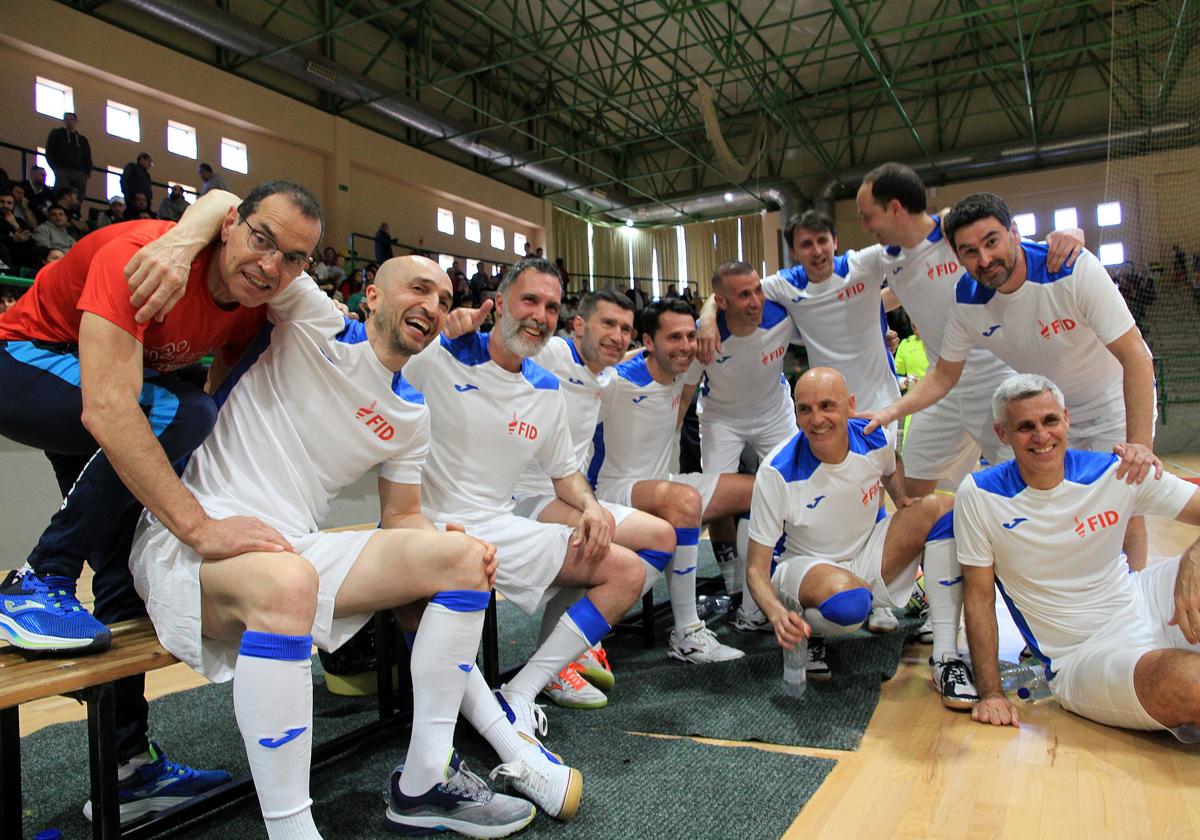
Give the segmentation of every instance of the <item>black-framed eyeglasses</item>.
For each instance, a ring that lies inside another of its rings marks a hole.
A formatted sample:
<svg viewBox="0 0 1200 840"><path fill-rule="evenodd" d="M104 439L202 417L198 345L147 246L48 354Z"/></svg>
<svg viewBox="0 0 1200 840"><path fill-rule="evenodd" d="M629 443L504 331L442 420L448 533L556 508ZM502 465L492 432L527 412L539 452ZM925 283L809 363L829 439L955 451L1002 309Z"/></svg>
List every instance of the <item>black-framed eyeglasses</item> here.
<svg viewBox="0 0 1200 840"><path fill-rule="evenodd" d="M246 218L242 218L241 222L245 224L249 231L247 239L248 245L254 253L269 259L277 253L281 253L281 268L290 275L294 276L308 269L313 263L312 258L306 253L297 251L289 252L281 252L277 242L267 234L253 227Z"/></svg>

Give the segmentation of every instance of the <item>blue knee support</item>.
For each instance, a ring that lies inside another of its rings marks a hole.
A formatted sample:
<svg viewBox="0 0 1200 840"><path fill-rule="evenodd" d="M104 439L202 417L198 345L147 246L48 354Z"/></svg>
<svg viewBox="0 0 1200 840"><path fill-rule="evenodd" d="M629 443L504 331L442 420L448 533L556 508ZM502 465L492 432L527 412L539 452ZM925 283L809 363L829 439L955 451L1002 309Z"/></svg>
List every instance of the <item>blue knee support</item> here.
<svg viewBox="0 0 1200 840"><path fill-rule="evenodd" d="M818 609L822 616L829 621L839 625L848 626L860 624L865 621L871 609L872 603L872 596L868 589L859 587L834 594L819 605Z"/></svg>

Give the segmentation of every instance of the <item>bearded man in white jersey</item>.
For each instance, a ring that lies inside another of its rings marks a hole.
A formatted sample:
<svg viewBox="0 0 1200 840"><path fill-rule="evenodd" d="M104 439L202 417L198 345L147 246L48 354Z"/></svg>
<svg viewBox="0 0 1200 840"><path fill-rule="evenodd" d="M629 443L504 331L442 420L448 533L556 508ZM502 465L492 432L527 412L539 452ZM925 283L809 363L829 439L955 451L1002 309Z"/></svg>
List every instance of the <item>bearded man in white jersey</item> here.
<svg viewBox="0 0 1200 840"><path fill-rule="evenodd" d="M682 404L689 405L697 385L701 386L697 408L703 473L713 474L737 473L743 449L751 445L760 458L796 431L794 407L783 370L789 343L799 343L801 336L784 306L766 299L758 273L745 262L731 261L718 266L712 276L713 297L719 311L715 322L722 342L720 354L708 366L694 360L685 377ZM719 539L718 521L710 525L713 548L730 592L743 594L732 625L737 629L750 632L772 628L744 585L748 512L737 519L736 541Z"/></svg>
<svg viewBox="0 0 1200 840"><path fill-rule="evenodd" d="M956 299L945 328L939 362L903 398L881 410L863 413L875 423L890 423L937 403L957 385L972 346L984 347L1018 371L1040 373L1059 384L1076 419L1071 435L1075 448L1118 452L1122 458L1120 476L1135 482L1159 463L1152 451L1155 410L1153 359L1124 301L1096 257L1084 250L1071 265L1052 271L1046 245L1021 241L1005 201L990 193L977 193L960 200L948 216L942 228L966 271L956 285ZM1144 569L1146 558L1145 524L1139 517L1127 528L1125 547L1131 569Z"/></svg>
<svg viewBox="0 0 1200 840"><path fill-rule="evenodd" d="M955 551L950 498L936 494L909 501L904 493L902 477L896 468L893 431L885 428L865 433L866 420L852 419L856 401L840 372L827 368L812 368L799 377L794 394L799 432L769 453L758 470L751 514L747 582L772 625L780 644L789 649L809 637L808 678L827 679L832 675L825 659L825 637L857 630L873 608L893 609L907 603L922 555ZM936 670L944 703L954 708L969 708L977 699L967 667L955 658ZM884 489L896 504L897 512L889 518L879 503ZM781 532L785 550L772 574L772 553Z"/></svg>
<svg viewBox="0 0 1200 840"><path fill-rule="evenodd" d="M698 616L696 606L696 577L699 537L702 525L716 518L739 514L748 509L754 478L741 474L671 473L673 449L685 408L680 406L685 374L695 357L695 320L689 305L678 299L665 299L643 309L643 353L615 367L616 378L604 394L588 475L602 500L636 508L667 521L675 530L676 544L668 581L674 628L669 639L668 656L684 662L699 664L742 658L744 652L721 643Z"/></svg>
<svg viewBox="0 0 1200 840"><path fill-rule="evenodd" d="M435 523L463 522L467 532L497 546L496 590L529 615L546 604L561 589L582 590L517 674L493 694L476 670L469 677L462 711L506 763L519 762L530 745L560 768L560 759L542 748L537 736L546 732L545 717L533 699L561 670L602 639L641 595L645 563L631 550L611 543L613 519L597 502L578 465L560 381L534 360L555 330L561 305L562 283L553 263L532 257L514 263L501 283L496 301L497 324L490 333L469 332L453 340L444 336L412 360L405 374L422 389L435 424L444 431L433 440L426 468L424 509ZM533 460L540 464L557 498L579 512L576 526L540 522L515 515L513 494L524 468ZM575 815L583 782L575 769L567 775L547 779L561 801L557 808L543 808L565 820ZM512 739L509 723L514 723L521 737Z"/></svg>
<svg viewBox="0 0 1200 840"><path fill-rule="evenodd" d="M495 568L495 548L463 533L440 533L421 512L421 469L429 443L429 412L401 371L437 334L452 297L447 275L428 258L407 257L385 262L367 296L375 315L366 325L344 320L309 277L302 275L268 304L272 325L216 394L224 403L212 434L191 459L181 479L211 515L256 516L277 530L287 544L283 551L250 553L217 560L201 557L148 512L139 525L130 559L134 579L164 647L217 682L234 678L234 712L243 736L268 835L273 840L320 837L310 811L308 787L312 740L311 645L334 651L379 610L415 604L418 627L413 644L414 724L405 765L391 777L386 825L402 833L447 828L474 836L503 836L528 824L536 810L528 802L492 793L452 750L454 724L476 653ZM318 530L335 495L379 465L381 530L331 533ZM541 802L542 774L520 767L516 787Z"/></svg>
<svg viewBox="0 0 1200 840"><path fill-rule="evenodd" d="M1200 540L1180 555L1131 574L1120 558L1122 527L1134 514L1155 514L1200 526L1200 489L1158 468L1153 477L1133 485L1120 479L1121 459L1113 453L1069 449L1070 422L1062 391L1046 377L1020 373L1003 382L993 397L996 434L1013 449L1016 459L968 476L960 486L954 510L959 556L965 575L967 631L981 699L971 716L984 724L1019 726L1019 714L1000 689L994 598L997 586L1032 652L1042 661L1051 692L1065 709L1107 725L1144 730L1170 729L1184 743L1200 741L1200 559Z"/></svg>

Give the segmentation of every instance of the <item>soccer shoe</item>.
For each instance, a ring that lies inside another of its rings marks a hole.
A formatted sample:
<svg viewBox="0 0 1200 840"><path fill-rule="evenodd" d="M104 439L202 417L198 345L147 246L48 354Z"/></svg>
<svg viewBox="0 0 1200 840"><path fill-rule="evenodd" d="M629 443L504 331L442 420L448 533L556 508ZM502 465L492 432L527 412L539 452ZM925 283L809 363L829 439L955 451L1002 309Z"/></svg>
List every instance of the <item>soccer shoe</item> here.
<svg viewBox="0 0 1200 840"><path fill-rule="evenodd" d="M12 571L0 585L0 638L6 638L14 646L22 649L45 652L69 651L74 652L107 650L111 643L111 631L83 608L76 596L76 581L60 576L39 577L31 571Z"/></svg>
<svg viewBox="0 0 1200 840"><path fill-rule="evenodd" d="M515 694L506 691L506 684L493 693L509 722L526 741L541 746L540 738L545 736L548 724L542 706Z"/></svg>
<svg viewBox="0 0 1200 840"><path fill-rule="evenodd" d="M537 809L525 800L492 791L484 780L470 771L456 753L451 756L449 777L420 796L407 796L399 790L403 765L396 768L391 775L384 826L392 832L405 835L422 835L449 830L465 836L479 838L496 838L506 836L522 829L534 819Z"/></svg>
<svg viewBox="0 0 1200 840"><path fill-rule="evenodd" d="M933 640L933 630L931 617L927 614L925 614L923 622L919 629L913 635L911 640L923 644L932 644Z"/></svg>
<svg viewBox="0 0 1200 840"><path fill-rule="evenodd" d="M950 709L964 710L969 709L980 700L969 667L960 659L946 654L939 660L935 661L932 657L928 660L931 668L931 687L938 692L944 705Z"/></svg>
<svg viewBox="0 0 1200 840"><path fill-rule="evenodd" d="M735 660L746 656L743 651L721 644L715 635L702 621L681 630L676 629L671 632L667 654L672 658L692 664L703 664Z"/></svg>
<svg viewBox="0 0 1200 840"><path fill-rule="evenodd" d="M534 742L526 743L524 752L514 760L500 765L491 771L490 778L506 777L512 788L531 801L549 815L563 821L568 821L576 815L583 790L583 776L579 771L563 764L559 757Z"/></svg>
<svg viewBox="0 0 1200 840"><path fill-rule="evenodd" d="M810 636L808 642L808 662L806 666L806 679L812 681L822 681L831 679L831 671L826 661L826 649L824 637Z"/></svg>
<svg viewBox="0 0 1200 840"><path fill-rule="evenodd" d="M612 689L615 683L615 678L608 660L607 653L600 643L586 650L576 661L580 668L579 674L594 686L602 691L608 691Z"/></svg>
<svg viewBox="0 0 1200 840"><path fill-rule="evenodd" d="M156 743L151 742L148 754L142 754L147 762L134 770L130 776L118 782L118 794L120 821L124 824L155 812L164 810L184 802L230 781L230 774L222 770L198 770L168 760ZM83 814L90 821L92 817L92 803L88 799L83 808Z"/></svg>
<svg viewBox="0 0 1200 840"><path fill-rule="evenodd" d="M573 709L599 709L607 705L608 699L605 694L582 677L580 665L576 662L571 662L565 667L543 688L543 692L558 706Z"/></svg>
<svg viewBox="0 0 1200 840"><path fill-rule="evenodd" d="M866 622L868 630L873 633L879 634L891 632L898 628L898 620L892 609L885 607L873 607Z"/></svg>
<svg viewBox="0 0 1200 840"><path fill-rule="evenodd" d="M739 607L736 611L732 626L737 630L744 632L764 632L773 633L774 629L767 617L760 610L756 610L752 613L747 611L743 607Z"/></svg>

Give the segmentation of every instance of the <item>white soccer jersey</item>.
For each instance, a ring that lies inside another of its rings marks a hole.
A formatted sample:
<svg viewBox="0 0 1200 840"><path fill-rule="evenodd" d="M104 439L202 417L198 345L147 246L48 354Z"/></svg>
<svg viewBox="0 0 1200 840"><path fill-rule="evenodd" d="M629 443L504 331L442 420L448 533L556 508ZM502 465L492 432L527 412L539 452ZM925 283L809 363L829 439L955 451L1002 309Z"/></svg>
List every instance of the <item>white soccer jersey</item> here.
<svg viewBox="0 0 1200 840"><path fill-rule="evenodd" d="M929 236L914 248L905 250L899 246L872 246L858 253L864 261L871 260L897 297L920 334L931 366L940 358L945 329L955 300L955 287L963 270L952 247L942 232L940 217L933 215L934 227ZM998 383L1014 372L994 355L981 347L974 347L969 351L961 379L966 385L984 381Z"/></svg>
<svg viewBox="0 0 1200 840"><path fill-rule="evenodd" d="M566 407L568 424L573 447L576 467L581 471L586 471L591 451L593 436L598 423L603 392L613 378L612 368L605 368L598 374L592 373L579 353L573 338L552 337L544 348L535 357L535 361L558 379ZM515 496L536 495L554 495L553 486L548 475L537 461L531 461L523 469L515 491Z"/></svg>
<svg viewBox="0 0 1200 840"><path fill-rule="evenodd" d="M475 518L513 510L512 496L519 476L527 461L536 459L548 475L561 479L577 471L563 397L557 379L531 359L524 359L520 372L512 373L494 364L488 349L490 334L470 333L452 341L443 337L409 361L404 373L424 394L436 429L424 475L424 505L430 518L444 520L457 516Z"/></svg>
<svg viewBox="0 0 1200 840"><path fill-rule="evenodd" d="M876 523L886 517L881 505L882 479L895 472L894 439L883 429L877 429L869 435L862 434L868 421L853 418L849 422L849 453L840 464L823 463L813 454L803 430L769 453L758 470L753 493L749 531L750 538L763 545L775 546L781 532L785 538L785 554L819 558L839 562L849 562L862 551Z"/></svg>
<svg viewBox="0 0 1200 840"><path fill-rule="evenodd" d="M749 336L736 336L729 331L724 312L719 312L716 320L721 342L721 351L711 365L705 366L695 360L683 379L690 385L701 384L697 412L701 422L712 421L730 424L768 422L780 414L792 414L792 404L783 368L789 343L800 343L800 334L784 306L766 300L759 326Z"/></svg>
<svg viewBox="0 0 1200 840"><path fill-rule="evenodd" d="M1114 476L1120 459L1111 453L1067 450L1064 481L1052 490L1039 490L1026 486L1014 460L968 475L960 485L955 501L954 524L958 558L963 565L992 566L1002 595L1031 648L1053 662L1095 633L1110 630L1113 619L1133 604L1132 579L1119 553L1130 516L1153 514L1175 518L1197 488L1168 473L1132 486Z"/></svg>
<svg viewBox="0 0 1200 840"><path fill-rule="evenodd" d="M269 304L270 329L250 349L217 394L225 399L212 434L191 457L182 479L210 516L254 515L288 536L316 532L337 493L379 464L381 477L399 484L419 484L430 438L430 417L421 394L401 375L384 367L369 344L362 324L344 320L310 278L302 275Z"/></svg>
<svg viewBox="0 0 1200 840"><path fill-rule="evenodd" d="M600 421L594 436L594 450L587 476L594 486L631 479L644 480L665 480L669 476L674 443L677 433L676 424L684 381L680 376L667 386L653 380L647 366L647 358L644 354L614 367L615 376L602 401Z"/></svg>
<svg viewBox="0 0 1200 840"><path fill-rule="evenodd" d="M1074 264L1052 273L1045 268L1047 249L1044 244L1021 242L1026 262L1027 279L1013 294L1002 294L978 284L969 274L963 274L956 287L956 300L947 325L940 355L950 361L963 361L974 344L987 349L1018 371L1042 374L1056 383L1062 391L1073 421L1090 421L1106 415L1124 414L1123 368L1106 347L1134 326L1134 321L1117 288L1096 257L1086 250L1080 253Z"/></svg>
<svg viewBox="0 0 1200 840"><path fill-rule="evenodd" d="M900 397L892 358L885 345L886 321L879 297L882 277L869 261L864 262L852 251L834 258L833 274L821 283L811 283L803 266L788 267L762 281L767 298L785 307L804 339L811 366L835 367L844 376L860 410L886 407Z"/></svg>

